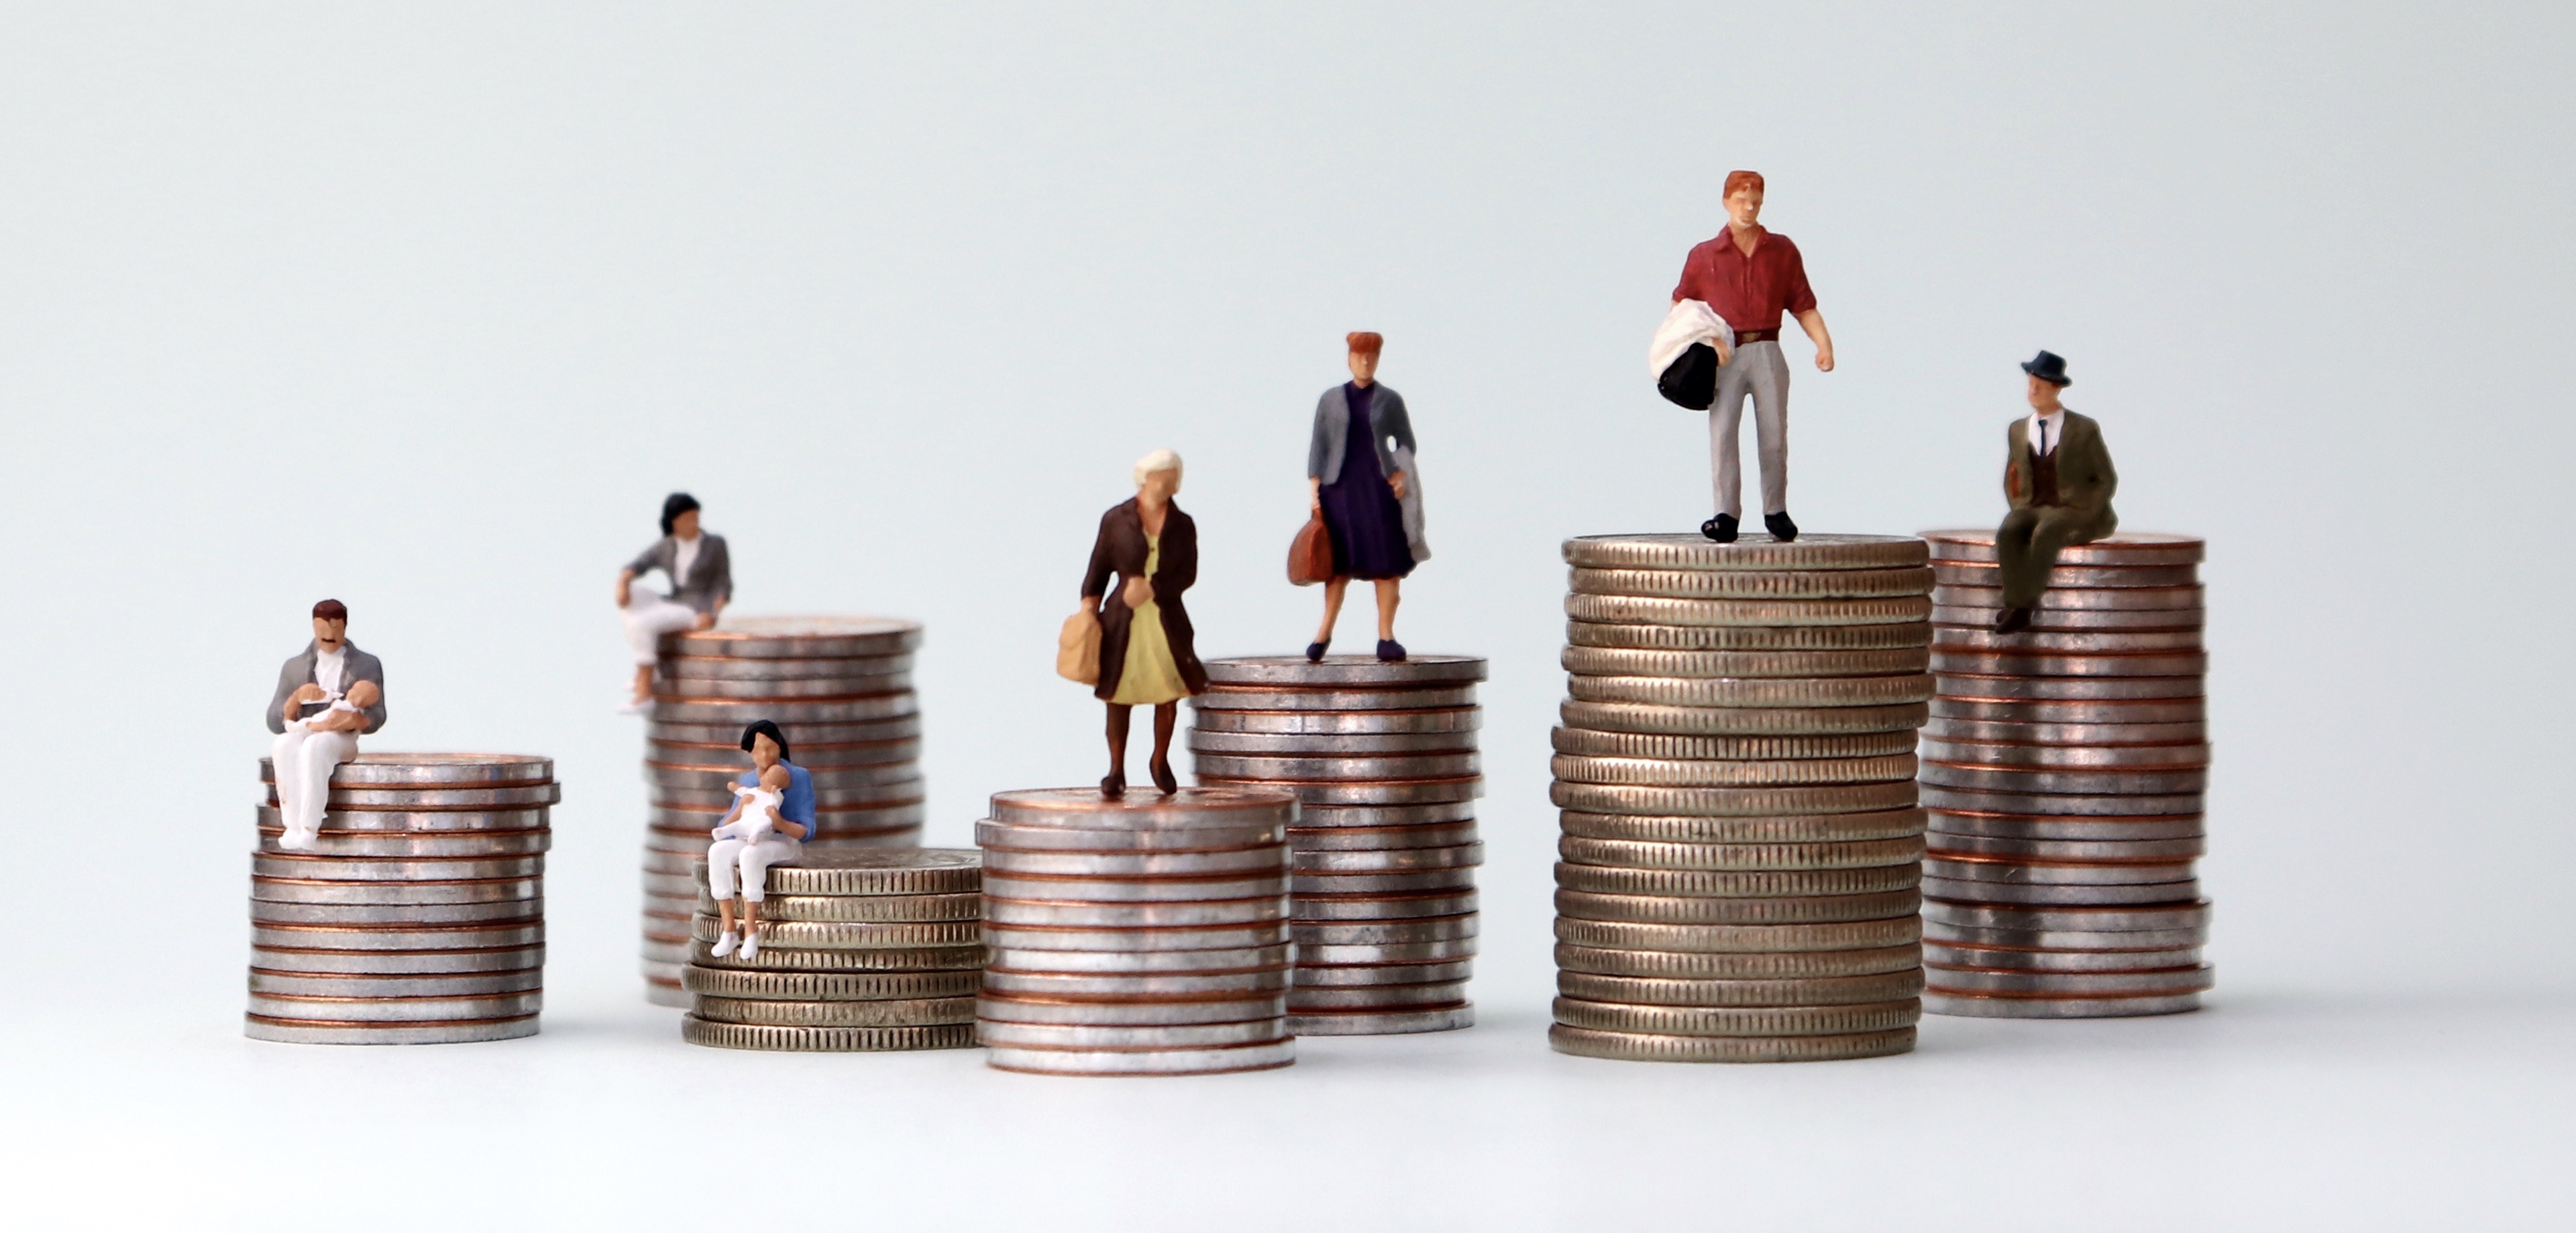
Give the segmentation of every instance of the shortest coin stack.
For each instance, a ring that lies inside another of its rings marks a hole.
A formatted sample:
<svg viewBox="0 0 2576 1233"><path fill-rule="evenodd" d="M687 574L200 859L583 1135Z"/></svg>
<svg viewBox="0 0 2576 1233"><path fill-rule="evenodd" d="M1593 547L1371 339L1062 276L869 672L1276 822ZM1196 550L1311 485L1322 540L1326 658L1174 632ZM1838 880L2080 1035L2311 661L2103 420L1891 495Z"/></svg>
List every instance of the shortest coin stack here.
<svg viewBox="0 0 2576 1233"><path fill-rule="evenodd" d="M981 860L974 850L889 849L812 853L801 863L768 868L757 960L713 957L710 945L719 938L718 905L708 894L705 861L694 867L700 897L693 923L693 955L681 978L692 1005L682 1024L682 1038L692 1044L755 1050L826 1052L915 1050L972 1046L977 970L984 960L978 932Z"/></svg>
<svg viewBox="0 0 2576 1233"><path fill-rule="evenodd" d="M989 960L976 1006L977 1028L992 1067L1056 1075L1181 1075L1269 1069L1291 1065L1296 1054L1286 1015L1292 970L1288 829L1297 817L1297 798L1282 790L1185 787L1174 794L1132 789L1122 798L1104 798L1096 788L997 793L991 819L977 823L988 872L984 884Z"/></svg>

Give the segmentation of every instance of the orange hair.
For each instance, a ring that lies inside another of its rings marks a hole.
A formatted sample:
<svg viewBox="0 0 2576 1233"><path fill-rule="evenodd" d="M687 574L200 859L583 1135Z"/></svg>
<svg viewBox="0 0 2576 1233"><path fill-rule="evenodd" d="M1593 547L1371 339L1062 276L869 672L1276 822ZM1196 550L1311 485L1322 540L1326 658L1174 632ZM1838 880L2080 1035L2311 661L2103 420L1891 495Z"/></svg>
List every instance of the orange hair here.
<svg viewBox="0 0 2576 1233"><path fill-rule="evenodd" d="M1721 198L1730 198L1741 189L1749 188L1757 192L1763 192L1765 188L1764 178L1760 173L1747 170L1730 171L1725 180Z"/></svg>
<svg viewBox="0 0 2576 1233"><path fill-rule="evenodd" d="M1346 337L1346 342L1350 351L1355 354L1379 354L1383 346L1383 337L1378 333L1366 331L1350 332Z"/></svg>

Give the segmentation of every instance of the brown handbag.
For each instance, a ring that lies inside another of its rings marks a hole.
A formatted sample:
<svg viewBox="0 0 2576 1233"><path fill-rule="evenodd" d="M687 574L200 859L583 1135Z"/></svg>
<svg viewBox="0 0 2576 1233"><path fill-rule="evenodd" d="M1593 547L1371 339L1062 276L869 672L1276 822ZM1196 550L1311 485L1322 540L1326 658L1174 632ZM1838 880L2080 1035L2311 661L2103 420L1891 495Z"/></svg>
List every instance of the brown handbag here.
<svg viewBox="0 0 2576 1233"><path fill-rule="evenodd" d="M1287 569L1289 582L1299 586L1311 585L1329 580L1333 575L1333 556L1329 533L1321 515L1312 516L1295 536L1289 554Z"/></svg>

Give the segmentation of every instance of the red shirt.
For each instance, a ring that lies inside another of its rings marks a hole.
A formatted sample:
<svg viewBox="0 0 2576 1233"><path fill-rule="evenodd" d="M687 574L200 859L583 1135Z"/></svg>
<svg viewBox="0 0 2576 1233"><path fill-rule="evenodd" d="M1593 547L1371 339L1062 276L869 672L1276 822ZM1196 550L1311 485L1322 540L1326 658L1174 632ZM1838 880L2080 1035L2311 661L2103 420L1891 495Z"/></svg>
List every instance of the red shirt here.
<svg viewBox="0 0 2576 1233"><path fill-rule="evenodd" d="M1753 253L1748 258L1736 244L1730 230L1691 249L1674 298L1703 300L1736 331L1780 329L1784 312L1791 315L1815 309L1817 301L1809 286L1799 251L1786 236L1764 230L1758 235Z"/></svg>

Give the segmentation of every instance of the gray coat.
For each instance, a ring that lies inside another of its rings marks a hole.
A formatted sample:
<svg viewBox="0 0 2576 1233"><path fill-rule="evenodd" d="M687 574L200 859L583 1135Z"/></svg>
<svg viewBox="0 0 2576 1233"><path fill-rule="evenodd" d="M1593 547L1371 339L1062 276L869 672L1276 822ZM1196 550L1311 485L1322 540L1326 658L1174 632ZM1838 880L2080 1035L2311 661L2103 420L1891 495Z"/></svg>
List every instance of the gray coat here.
<svg viewBox="0 0 2576 1233"><path fill-rule="evenodd" d="M1346 451L1350 416L1345 385L1337 385L1325 392L1318 403L1311 437L1308 467L1308 477L1329 484L1337 481ZM1400 470L1395 457L1395 448L1414 451L1415 442L1404 400L1395 390L1376 382L1371 415L1381 473L1390 475Z"/></svg>
<svg viewBox="0 0 2576 1233"><path fill-rule="evenodd" d="M380 659L355 647L354 642L344 639L344 667L343 694L358 681L373 682L380 692L377 703L364 709L366 723L360 731L364 734L376 733L386 721L387 713L382 695L384 680ZM319 648L309 641L307 647L283 665L277 688L266 713L267 726L272 733L282 733L286 730L283 709L288 699L300 686L317 683L315 672ZM308 718L327 708L327 703L307 703L299 708L298 718Z"/></svg>
<svg viewBox="0 0 2576 1233"><path fill-rule="evenodd" d="M624 568L639 576L658 569L671 579L674 587L669 599L703 614L712 614L719 603L729 603L732 593L728 548L722 536L702 532L700 547L685 582L678 577L678 542L675 537L665 536L646 549Z"/></svg>

